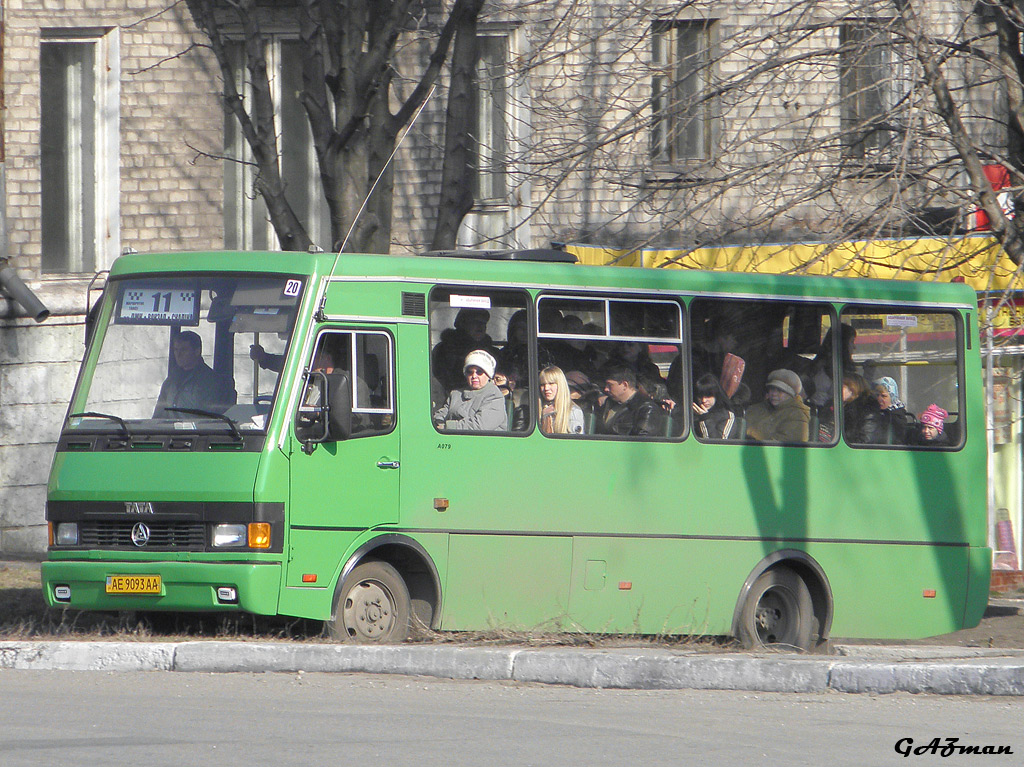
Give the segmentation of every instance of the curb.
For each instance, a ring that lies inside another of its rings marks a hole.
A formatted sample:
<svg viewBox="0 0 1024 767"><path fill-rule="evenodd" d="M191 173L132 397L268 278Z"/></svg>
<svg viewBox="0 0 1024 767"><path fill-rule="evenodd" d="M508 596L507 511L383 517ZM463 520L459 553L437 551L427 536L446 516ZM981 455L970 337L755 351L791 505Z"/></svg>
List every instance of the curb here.
<svg viewBox="0 0 1024 767"><path fill-rule="evenodd" d="M877 648L858 653L866 657L674 653L662 650L605 650L494 648L419 645L389 646L311 645L244 642L189 642L173 643L0 641L0 669L98 671L162 671L215 673L308 672L393 674L561 685L588 688L738 690L763 692L922 693L950 695L1024 696L1024 654L987 652L965 657L942 657L954 653L954 648L932 648L933 659L900 658L900 650Z"/></svg>

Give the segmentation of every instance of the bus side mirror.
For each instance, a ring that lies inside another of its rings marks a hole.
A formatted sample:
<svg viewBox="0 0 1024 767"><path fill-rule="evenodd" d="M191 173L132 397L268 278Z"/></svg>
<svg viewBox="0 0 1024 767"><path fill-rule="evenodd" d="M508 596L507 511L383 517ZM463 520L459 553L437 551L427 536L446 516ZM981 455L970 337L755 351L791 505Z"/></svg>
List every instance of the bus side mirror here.
<svg viewBox="0 0 1024 767"><path fill-rule="evenodd" d="M94 335L99 316L101 301L97 300L89 310L85 319L85 345L87 348Z"/></svg>
<svg viewBox="0 0 1024 767"><path fill-rule="evenodd" d="M310 455L320 443L346 439L351 435L352 417L351 387L348 375L341 373L326 374L322 371L309 371L296 420L296 435L303 443L303 451Z"/></svg>
<svg viewBox="0 0 1024 767"><path fill-rule="evenodd" d="M303 390L296 418L295 432L297 437L302 443L302 451L308 455L314 451L317 444L327 441L329 434L329 388L327 375L321 371L308 371L306 385Z"/></svg>

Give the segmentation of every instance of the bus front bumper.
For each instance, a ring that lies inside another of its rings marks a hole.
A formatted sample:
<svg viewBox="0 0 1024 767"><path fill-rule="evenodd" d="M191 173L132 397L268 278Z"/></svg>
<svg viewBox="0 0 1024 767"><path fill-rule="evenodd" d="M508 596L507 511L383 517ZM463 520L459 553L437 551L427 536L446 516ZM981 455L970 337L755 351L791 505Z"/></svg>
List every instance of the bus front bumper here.
<svg viewBox="0 0 1024 767"><path fill-rule="evenodd" d="M263 615L277 615L282 569L279 562L242 562L96 561L50 560L41 564L41 577L45 600L50 607L106 611L177 611L181 612L240 611ZM118 590L130 593L111 593Z"/></svg>

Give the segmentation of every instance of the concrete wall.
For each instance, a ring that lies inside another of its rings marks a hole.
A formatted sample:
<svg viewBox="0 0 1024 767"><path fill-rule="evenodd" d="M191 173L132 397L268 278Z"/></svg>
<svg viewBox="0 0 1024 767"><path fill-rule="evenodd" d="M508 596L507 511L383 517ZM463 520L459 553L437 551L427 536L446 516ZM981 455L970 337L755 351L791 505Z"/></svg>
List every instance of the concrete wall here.
<svg viewBox="0 0 1024 767"><path fill-rule="evenodd" d="M84 324L73 291L50 290L47 297L52 316L41 326L28 319L0 319L0 556L36 557L46 550L47 534L44 518L46 484L56 442L84 348ZM0 301L0 311L11 312L10 302Z"/></svg>

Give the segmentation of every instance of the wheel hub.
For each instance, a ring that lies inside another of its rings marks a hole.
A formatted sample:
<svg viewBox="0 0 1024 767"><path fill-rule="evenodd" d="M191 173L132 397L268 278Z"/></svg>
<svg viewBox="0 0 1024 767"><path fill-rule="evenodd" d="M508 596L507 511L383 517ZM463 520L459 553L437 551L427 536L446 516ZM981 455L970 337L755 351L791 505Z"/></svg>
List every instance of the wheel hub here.
<svg viewBox="0 0 1024 767"><path fill-rule="evenodd" d="M344 623L349 635L369 640L374 640L387 633L391 628L394 618L390 594L378 583L365 581L355 585L346 598L344 608Z"/></svg>
<svg viewBox="0 0 1024 767"><path fill-rule="evenodd" d="M772 592L766 592L759 602L755 611L755 624L760 640L765 643L773 643L778 641L779 636L787 630L787 621L781 598Z"/></svg>

